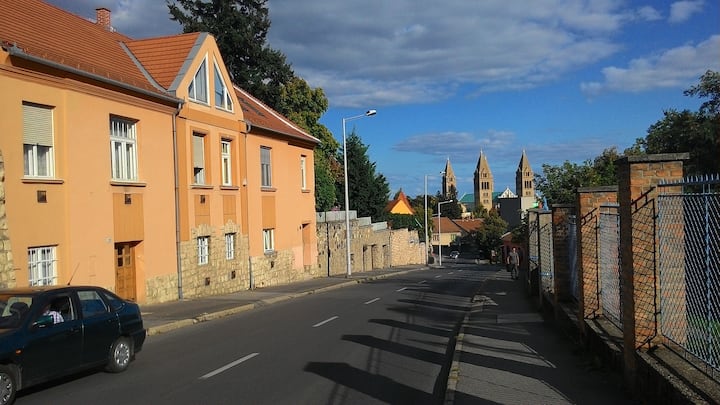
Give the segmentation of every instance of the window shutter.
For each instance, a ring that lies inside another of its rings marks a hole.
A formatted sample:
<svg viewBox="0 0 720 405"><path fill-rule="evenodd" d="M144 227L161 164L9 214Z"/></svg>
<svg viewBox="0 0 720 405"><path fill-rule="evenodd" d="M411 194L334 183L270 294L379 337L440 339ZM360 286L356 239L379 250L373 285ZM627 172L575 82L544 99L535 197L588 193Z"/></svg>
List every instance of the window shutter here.
<svg viewBox="0 0 720 405"><path fill-rule="evenodd" d="M204 137L196 135L193 135L193 167L198 168L204 168Z"/></svg>
<svg viewBox="0 0 720 405"><path fill-rule="evenodd" d="M23 142L26 144L47 146L52 148L53 144L53 128L52 124L53 112L52 108L44 107L23 103Z"/></svg>

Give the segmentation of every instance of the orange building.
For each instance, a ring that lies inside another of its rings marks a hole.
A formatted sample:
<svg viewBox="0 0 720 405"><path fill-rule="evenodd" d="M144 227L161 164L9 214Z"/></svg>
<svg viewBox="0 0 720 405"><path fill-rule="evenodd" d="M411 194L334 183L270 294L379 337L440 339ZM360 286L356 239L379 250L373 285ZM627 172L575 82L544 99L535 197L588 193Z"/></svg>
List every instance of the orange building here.
<svg viewBox="0 0 720 405"><path fill-rule="evenodd" d="M133 41L110 26L110 10L98 9L95 23L37 0L6 0L0 12L0 134L0 148L5 164L5 213L13 266L0 277L2 285L91 284L103 286L138 302L158 302L190 296L208 295L249 288L254 278L267 285L311 276L317 267L313 183L313 149L318 141L251 97L233 87L213 37L205 32ZM270 117L264 127L252 128L244 114L248 109ZM263 183L272 172L272 184Z"/></svg>

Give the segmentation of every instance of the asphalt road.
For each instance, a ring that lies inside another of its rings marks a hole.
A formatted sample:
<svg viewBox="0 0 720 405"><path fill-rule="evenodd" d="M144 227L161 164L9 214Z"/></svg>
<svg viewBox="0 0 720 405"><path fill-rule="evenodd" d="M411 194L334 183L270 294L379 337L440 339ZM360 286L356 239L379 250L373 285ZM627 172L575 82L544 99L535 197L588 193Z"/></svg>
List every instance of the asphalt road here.
<svg viewBox="0 0 720 405"><path fill-rule="evenodd" d="M441 404L444 396L448 371L451 360L448 348L454 346L453 336L482 280L493 273L480 271L479 266L448 263L446 268L421 271L295 299L151 338L127 372L116 375L98 372L79 375L23 393L16 401L18 405L55 403L92 404L361 404Z"/></svg>

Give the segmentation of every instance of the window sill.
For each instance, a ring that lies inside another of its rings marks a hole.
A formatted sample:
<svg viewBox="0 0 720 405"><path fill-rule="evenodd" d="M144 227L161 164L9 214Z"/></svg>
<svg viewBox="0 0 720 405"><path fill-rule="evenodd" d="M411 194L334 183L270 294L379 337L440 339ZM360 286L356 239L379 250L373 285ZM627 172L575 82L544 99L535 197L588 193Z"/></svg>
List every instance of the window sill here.
<svg viewBox="0 0 720 405"><path fill-rule="evenodd" d="M214 188L212 185L194 184L193 184L189 187L192 189L206 189L210 190Z"/></svg>
<svg viewBox="0 0 720 405"><path fill-rule="evenodd" d="M277 190L276 188L272 187L263 187L265 186L261 187L261 191L264 192L276 192Z"/></svg>
<svg viewBox="0 0 720 405"><path fill-rule="evenodd" d="M23 177L21 182L28 184L64 184L64 180L55 178L30 177Z"/></svg>
<svg viewBox="0 0 720 405"><path fill-rule="evenodd" d="M239 190L240 188L239 186L229 185L223 185L225 186L220 186L220 189L223 190Z"/></svg>
<svg viewBox="0 0 720 405"><path fill-rule="evenodd" d="M110 183L111 186L115 186L134 187L146 187L148 183L142 182L122 181L115 180L111 180Z"/></svg>
<svg viewBox="0 0 720 405"><path fill-rule="evenodd" d="M301 192L304 193L310 193L313 191L309 189L302 189Z"/></svg>

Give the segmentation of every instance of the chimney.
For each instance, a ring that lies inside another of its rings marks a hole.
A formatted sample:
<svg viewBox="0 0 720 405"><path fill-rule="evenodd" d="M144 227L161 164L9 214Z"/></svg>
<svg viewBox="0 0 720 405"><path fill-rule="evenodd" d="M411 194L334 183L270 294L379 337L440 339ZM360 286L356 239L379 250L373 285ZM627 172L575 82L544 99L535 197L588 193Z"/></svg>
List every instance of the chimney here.
<svg viewBox="0 0 720 405"><path fill-rule="evenodd" d="M111 25L111 11L107 8L96 8L96 24L108 30L112 30Z"/></svg>

